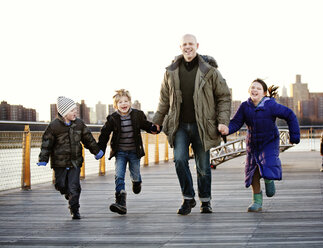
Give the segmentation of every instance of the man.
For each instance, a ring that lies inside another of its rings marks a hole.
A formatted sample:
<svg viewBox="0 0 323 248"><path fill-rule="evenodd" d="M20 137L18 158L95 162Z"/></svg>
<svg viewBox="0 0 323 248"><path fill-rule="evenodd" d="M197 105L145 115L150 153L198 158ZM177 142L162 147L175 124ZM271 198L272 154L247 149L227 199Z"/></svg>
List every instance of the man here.
<svg viewBox="0 0 323 248"><path fill-rule="evenodd" d="M201 202L200 213L212 213L211 202L211 188L210 149L219 145L221 136L218 130L221 131L224 125L228 124L230 119L231 99L230 91L225 81L218 70L212 66L201 56L196 52L199 46L194 35L187 34L182 37L181 46L182 55L176 57L172 64L167 67L161 87L159 105L153 120L159 132L161 124L163 126L163 130L168 137L170 146L174 148L174 158L176 170L184 200L180 208L177 213L183 215L187 215L196 204L192 178L188 163L189 157L189 146L192 144L196 165L197 172L198 194Z"/></svg>

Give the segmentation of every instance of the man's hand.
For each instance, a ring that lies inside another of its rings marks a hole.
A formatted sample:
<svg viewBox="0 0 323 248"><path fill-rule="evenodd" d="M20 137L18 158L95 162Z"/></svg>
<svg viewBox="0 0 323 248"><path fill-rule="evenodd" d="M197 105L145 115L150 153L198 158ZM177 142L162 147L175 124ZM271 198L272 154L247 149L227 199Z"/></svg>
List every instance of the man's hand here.
<svg viewBox="0 0 323 248"><path fill-rule="evenodd" d="M156 134L160 133L160 126L157 124L153 124L153 126L151 126L156 128L152 128L151 132L153 133L151 134Z"/></svg>
<svg viewBox="0 0 323 248"><path fill-rule="evenodd" d="M226 125L222 124L219 124L218 127L218 131L223 135L228 135L229 131L229 129Z"/></svg>

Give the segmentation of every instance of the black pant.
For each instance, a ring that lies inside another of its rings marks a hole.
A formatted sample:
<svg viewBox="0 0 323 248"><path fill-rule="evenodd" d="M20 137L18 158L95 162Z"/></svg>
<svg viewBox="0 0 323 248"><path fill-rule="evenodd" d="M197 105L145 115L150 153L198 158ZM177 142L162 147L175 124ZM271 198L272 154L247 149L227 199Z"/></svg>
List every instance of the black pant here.
<svg viewBox="0 0 323 248"><path fill-rule="evenodd" d="M73 167L68 169L64 168L59 168L55 167L57 168L53 168L55 172L55 186L56 190L60 191L61 194L68 195L69 206L71 210L75 209L79 209L80 205L79 204L79 200L81 191L80 178L80 167L75 168Z"/></svg>

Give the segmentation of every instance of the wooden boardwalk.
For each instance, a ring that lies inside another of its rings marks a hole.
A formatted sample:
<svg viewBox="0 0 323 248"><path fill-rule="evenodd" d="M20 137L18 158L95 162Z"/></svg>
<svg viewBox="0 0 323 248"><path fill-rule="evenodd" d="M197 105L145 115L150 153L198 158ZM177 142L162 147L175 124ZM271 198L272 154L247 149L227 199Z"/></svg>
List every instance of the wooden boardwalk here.
<svg viewBox="0 0 323 248"><path fill-rule="evenodd" d="M31 191L12 190L0 193L0 247L231 247L294 247L323 247L323 173L319 172L321 158L319 152L286 152L281 154L284 180L276 183L277 193L273 198L264 198L263 213L247 213L246 209L251 199L251 189L244 189L244 156L225 162L212 171L212 200L213 214L200 214L198 204L189 216L178 216L176 212L182 201L179 187L173 163L155 165L142 169L143 187L141 194L133 195L127 177L127 187L128 197L127 201L128 213L124 217L111 212L107 209L114 199L114 175L87 177L82 183L81 206L82 220L72 220L68 212L66 200L49 184L33 185ZM194 172L194 181L196 186L196 177Z"/></svg>

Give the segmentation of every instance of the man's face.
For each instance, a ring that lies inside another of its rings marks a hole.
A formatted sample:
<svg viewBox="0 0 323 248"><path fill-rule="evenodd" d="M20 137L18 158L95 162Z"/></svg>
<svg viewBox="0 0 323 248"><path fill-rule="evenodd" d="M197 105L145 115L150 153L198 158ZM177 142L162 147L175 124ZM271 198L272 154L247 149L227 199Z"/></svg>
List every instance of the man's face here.
<svg viewBox="0 0 323 248"><path fill-rule="evenodd" d="M196 52L199 46L194 36L188 35L187 35L182 38L182 42L180 46L182 53L184 57L185 61L189 62L193 60L196 56L197 53Z"/></svg>

